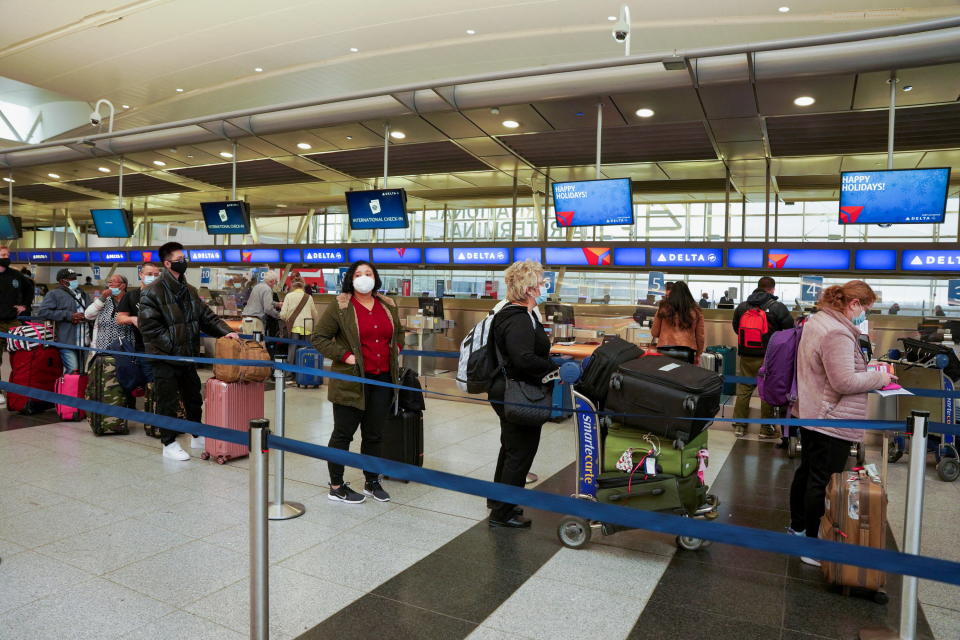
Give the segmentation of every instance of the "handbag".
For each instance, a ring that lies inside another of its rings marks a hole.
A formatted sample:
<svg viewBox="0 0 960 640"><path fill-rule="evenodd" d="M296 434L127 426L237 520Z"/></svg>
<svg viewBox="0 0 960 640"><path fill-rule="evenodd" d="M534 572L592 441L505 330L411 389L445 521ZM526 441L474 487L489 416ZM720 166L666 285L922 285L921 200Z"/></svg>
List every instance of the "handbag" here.
<svg viewBox="0 0 960 640"><path fill-rule="evenodd" d="M502 355L497 345L496 350L502 373L505 379L504 404L504 417L507 421L521 426L540 427L548 421L553 413L552 392L552 385L534 384L511 378L506 372Z"/></svg>

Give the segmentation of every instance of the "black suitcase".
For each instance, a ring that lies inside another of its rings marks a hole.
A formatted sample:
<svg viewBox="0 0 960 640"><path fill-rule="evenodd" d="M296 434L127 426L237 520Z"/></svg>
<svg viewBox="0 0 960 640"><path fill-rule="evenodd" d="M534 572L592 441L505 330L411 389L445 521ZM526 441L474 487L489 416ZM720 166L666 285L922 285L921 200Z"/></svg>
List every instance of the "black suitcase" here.
<svg viewBox="0 0 960 640"><path fill-rule="evenodd" d="M594 402L598 409L603 407L607 397L611 377L622 363L639 358L643 355L643 350L639 347L618 337L611 337L594 351L589 360L589 364L585 367L580 380L576 386L576 390Z"/></svg>
<svg viewBox="0 0 960 640"><path fill-rule="evenodd" d="M398 415L393 416L388 420L382 437L381 452L381 457L392 460L418 466L423 466L423 412L401 410Z"/></svg>
<svg viewBox="0 0 960 640"><path fill-rule="evenodd" d="M720 398L723 384L721 376L695 365L688 364L666 356L654 355L624 363L612 377L607 402L607 411L625 414L639 414L644 417L624 416L615 419L625 425L644 429L684 445L701 433L711 422L707 420L692 420L691 418L714 418L720 409Z"/></svg>

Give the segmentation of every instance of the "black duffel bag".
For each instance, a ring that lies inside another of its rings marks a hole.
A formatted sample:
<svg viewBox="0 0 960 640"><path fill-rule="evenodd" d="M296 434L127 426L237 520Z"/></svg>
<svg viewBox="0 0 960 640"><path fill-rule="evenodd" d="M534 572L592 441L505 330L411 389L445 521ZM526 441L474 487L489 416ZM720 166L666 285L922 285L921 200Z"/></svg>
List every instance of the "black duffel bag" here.
<svg viewBox="0 0 960 640"><path fill-rule="evenodd" d="M609 338L594 351L582 373L580 380L576 385L576 390L591 400L598 409L602 408L606 400L611 378L621 364L639 358L643 355L643 350L639 347L616 336Z"/></svg>

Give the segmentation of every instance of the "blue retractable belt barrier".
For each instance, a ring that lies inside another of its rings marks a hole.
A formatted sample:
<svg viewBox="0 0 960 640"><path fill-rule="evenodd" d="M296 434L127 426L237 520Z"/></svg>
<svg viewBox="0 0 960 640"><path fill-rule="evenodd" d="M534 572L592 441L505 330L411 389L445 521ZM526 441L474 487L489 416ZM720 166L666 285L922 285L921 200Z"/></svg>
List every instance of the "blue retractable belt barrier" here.
<svg viewBox="0 0 960 640"><path fill-rule="evenodd" d="M476 479L276 436L268 435L268 446L278 449L388 475L393 478L563 514L640 529L710 540L762 551L809 557L952 584L960 586L960 563L926 556L919 556L768 531L610 505ZM248 444L248 435L243 432L96 402L0 381L0 389L53 403L76 407L88 412L116 417L185 433L191 433L239 444Z"/></svg>

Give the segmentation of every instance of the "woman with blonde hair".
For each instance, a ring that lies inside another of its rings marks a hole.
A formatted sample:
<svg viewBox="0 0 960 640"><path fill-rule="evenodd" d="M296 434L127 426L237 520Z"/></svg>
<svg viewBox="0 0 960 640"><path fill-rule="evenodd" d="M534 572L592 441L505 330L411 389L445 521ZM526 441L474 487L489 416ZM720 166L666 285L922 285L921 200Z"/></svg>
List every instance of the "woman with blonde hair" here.
<svg viewBox="0 0 960 640"><path fill-rule="evenodd" d="M835 285L824 289L819 302L820 310L805 323L797 354L798 403L794 411L799 419L822 419L867 420L867 392L889 385L894 377L885 371L868 371L866 359L859 345L860 326L878 297L867 283L859 280L852 280L842 285ZM818 536L819 522L825 511L824 503L826 488L832 474L844 472L852 442L863 442L864 430L823 427L801 427L801 463L795 473L790 492L791 525L789 531L795 535ZM804 563L819 567L819 562L803 556Z"/></svg>
<svg viewBox="0 0 960 640"><path fill-rule="evenodd" d="M504 273L508 302L494 317L491 329L491 339L502 358L502 370L493 381L488 396L501 424L501 444L494 481L519 487L523 487L538 449L542 425L534 427L514 424L506 419L502 403L505 393L506 377L534 384L541 384L542 378L556 368L549 357L550 341L534 310L545 297L542 264L527 260L514 263ZM526 528L532 524L514 504L491 501L490 527Z"/></svg>

